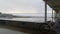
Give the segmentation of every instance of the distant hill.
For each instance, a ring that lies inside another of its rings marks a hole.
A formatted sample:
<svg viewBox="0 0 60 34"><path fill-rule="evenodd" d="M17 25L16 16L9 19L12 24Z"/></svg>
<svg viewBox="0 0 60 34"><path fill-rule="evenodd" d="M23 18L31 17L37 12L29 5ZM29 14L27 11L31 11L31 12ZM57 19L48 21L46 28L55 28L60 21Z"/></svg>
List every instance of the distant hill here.
<svg viewBox="0 0 60 34"><path fill-rule="evenodd" d="M31 13L22 13L20 14L12 14L15 16L27 16L34 17L32 16L39 17L45 17L45 14L41 14ZM52 17L52 14L50 13L48 13L47 17ZM53 15L53 17L54 17L54 16Z"/></svg>
<svg viewBox="0 0 60 34"><path fill-rule="evenodd" d="M7 18L44 18L45 17L44 14L0 14L0 17ZM49 18L50 17L51 19L52 15L50 14L48 14L47 17Z"/></svg>

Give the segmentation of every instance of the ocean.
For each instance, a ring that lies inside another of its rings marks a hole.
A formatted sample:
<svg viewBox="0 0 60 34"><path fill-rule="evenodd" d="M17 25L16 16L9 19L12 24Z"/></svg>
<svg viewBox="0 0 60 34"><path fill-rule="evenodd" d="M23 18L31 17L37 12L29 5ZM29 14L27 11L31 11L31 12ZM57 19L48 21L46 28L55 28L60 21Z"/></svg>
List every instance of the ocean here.
<svg viewBox="0 0 60 34"><path fill-rule="evenodd" d="M19 16L35 16L37 18L0 18L1 19L10 20L21 21L33 22L40 22L38 23L43 22L45 22L45 18L44 14L37 14L29 13L31 14L26 13L24 14L14 14L12 15ZM52 14L48 14L47 17L47 21L51 21L52 19ZM38 17L39 17L39 18L38 19ZM54 19L53 20L54 22Z"/></svg>

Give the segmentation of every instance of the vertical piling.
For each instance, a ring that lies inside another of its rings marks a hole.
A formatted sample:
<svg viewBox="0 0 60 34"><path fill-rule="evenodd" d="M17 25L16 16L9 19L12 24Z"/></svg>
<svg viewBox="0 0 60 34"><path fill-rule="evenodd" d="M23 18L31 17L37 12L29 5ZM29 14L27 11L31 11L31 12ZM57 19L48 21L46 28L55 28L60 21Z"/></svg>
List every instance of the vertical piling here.
<svg viewBox="0 0 60 34"><path fill-rule="evenodd" d="M47 23L47 0L45 3L45 23Z"/></svg>
<svg viewBox="0 0 60 34"><path fill-rule="evenodd" d="M52 23L53 21L53 8L52 10Z"/></svg>

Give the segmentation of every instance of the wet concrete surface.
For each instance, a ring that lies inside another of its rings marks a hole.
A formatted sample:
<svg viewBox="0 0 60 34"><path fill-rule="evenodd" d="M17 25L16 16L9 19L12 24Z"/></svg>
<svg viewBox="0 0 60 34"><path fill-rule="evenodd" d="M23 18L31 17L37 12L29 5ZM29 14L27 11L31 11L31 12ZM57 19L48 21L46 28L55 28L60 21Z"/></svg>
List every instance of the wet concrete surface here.
<svg viewBox="0 0 60 34"><path fill-rule="evenodd" d="M22 32L12 31L14 30L12 30L1 28L0 29L0 34L26 34Z"/></svg>
<svg viewBox="0 0 60 34"><path fill-rule="evenodd" d="M47 32L44 33L36 30L27 29L23 28L21 28L10 26L0 26L0 34L47 34ZM57 34L55 33L51 33L51 32L48 34Z"/></svg>

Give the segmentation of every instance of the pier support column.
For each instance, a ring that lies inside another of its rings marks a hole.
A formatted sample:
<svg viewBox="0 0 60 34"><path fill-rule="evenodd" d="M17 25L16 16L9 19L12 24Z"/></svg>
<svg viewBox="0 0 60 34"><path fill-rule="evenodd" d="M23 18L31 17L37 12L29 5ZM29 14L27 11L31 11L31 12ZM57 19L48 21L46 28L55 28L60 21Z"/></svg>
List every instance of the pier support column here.
<svg viewBox="0 0 60 34"><path fill-rule="evenodd" d="M59 33L60 31L60 10L56 10L56 20L55 18L56 22L56 27L57 25L56 32Z"/></svg>
<svg viewBox="0 0 60 34"><path fill-rule="evenodd" d="M45 3L45 23L47 23L47 0Z"/></svg>
<svg viewBox="0 0 60 34"><path fill-rule="evenodd" d="M53 8L52 11L52 23L54 21L53 16Z"/></svg>

